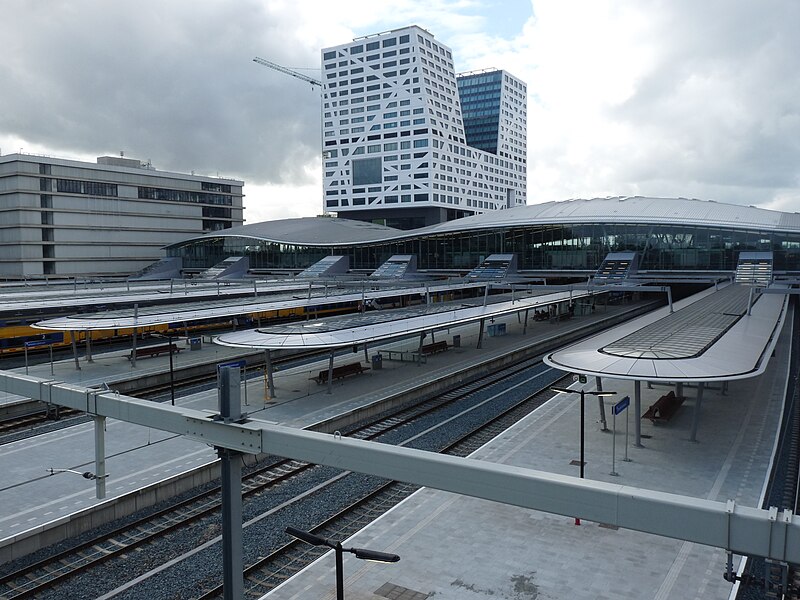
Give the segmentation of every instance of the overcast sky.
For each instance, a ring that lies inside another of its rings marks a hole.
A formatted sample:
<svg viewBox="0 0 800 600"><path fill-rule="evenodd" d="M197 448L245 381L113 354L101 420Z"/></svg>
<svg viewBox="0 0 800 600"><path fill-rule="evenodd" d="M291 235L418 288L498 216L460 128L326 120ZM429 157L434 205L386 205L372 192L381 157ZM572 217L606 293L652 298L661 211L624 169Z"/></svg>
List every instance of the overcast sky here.
<svg viewBox="0 0 800 600"><path fill-rule="evenodd" d="M319 68L321 47L345 43L356 37L417 23L452 48L457 72L497 66L508 70L528 83L528 203L609 195L679 196L800 211L800 1L792 0L340 0L140 0L132 3L103 0L4 0L0 32L0 153L25 152L88 160L107 153L148 160L158 169L244 179L247 222L321 214L320 126L319 91L304 82L251 62L255 55L292 68ZM319 78L319 70L302 71Z"/></svg>

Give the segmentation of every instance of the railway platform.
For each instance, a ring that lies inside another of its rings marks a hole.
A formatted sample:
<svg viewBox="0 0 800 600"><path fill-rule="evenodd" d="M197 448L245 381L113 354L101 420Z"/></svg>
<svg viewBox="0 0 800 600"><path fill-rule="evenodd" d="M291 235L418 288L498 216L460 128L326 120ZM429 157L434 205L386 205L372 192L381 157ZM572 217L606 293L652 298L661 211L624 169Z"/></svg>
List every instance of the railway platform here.
<svg viewBox="0 0 800 600"><path fill-rule="evenodd" d="M578 526L573 519L423 488L359 533L343 542L343 546L365 548L400 555L398 564L364 562L345 552L343 570L346 598L360 600L409 599L466 600L492 598L525 599L729 599L734 587L722 578L727 556L721 549L616 528L583 520ZM585 421L585 478L720 501L733 500L739 505L758 506L762 501L788 379L791 325L787 323L765 374L709 393L702 407L708 418L695 443L689 441L692 408L683 406L666 425L643 422L642 448L634 447L632 434L625 449L626 419L634 419L630 409L620 414L612 428L611 406L625 395L633 395L633 381L603 380L603 389L616 391L618 396L605 399L611 432L604 432L597 420L596 401L587 401ZM579 401L576 394L558 395L471 456L485 460L566 475L579 476ZM330 552L265 596L264 600L334 599L335 595L334 555ZM646 406L668 391L664 386L643 389ZM684 388L689 406L695 401L696 387ZM573 389L595 390L593 378L586 384L573 384Z"/></svg>
<svg viewBox="0 0 800 600"><path fill-rule="evenodd" d="M107 500L95 499L94 483L69 472L51 475L46 471L50 468L91 471L94 465L93 424L87 423L3 445L0 461L0 551L18 537L131 492L168 480L185 471L216 460L215 450L180 437L119 421L109 420L106 425L106 444ZM526 333L515 315L506 318L506 335L484 336L482 349L476 349L478 334L476 325L467 325L435 336L437 340L448 340L450 350L430 356L425 364L384 360L380 368L334 381L331 394L311 379L328 366L328 358L277 371L274 375L274 395L270 396L263 376L250 378L242 394L243 410L252 417L295 427L308 427L375 402L390 394L401 394L427 381L437 381L478 361L501 355L522 346L566 333L606 317L622 314L630 305L601 308L596 314L559 323L529 322ZM55 364L56 379L89 387L108 381L110 388L115 377L129 377L133 370L125 352L115 352L108 355L95 354L92 364L81 360L82 369L76 372L72 359ZM181 352L175 364L190 360L227 362L243 350L204 343L201 350ZM217 412L217 392L213 389L176 399L176 404L202 410ZM139 360L135 373L168 373L168 355ZM384 348L411 352L417 348L418 340L414 339L382 345L369 350L372 355ZM363 351L348 352L336 355L335 365L366 361ZM31 375L49 379L50 363L28 368ZM452 347L453 336L459 336L459 347Z"/></svg>
<svg viewBox="0 0 800 600"><path fill-rule="evenodd" d="M683 542L612 529L584 521L579 527L568 519L423 489L345 544L400 554L401 562L389 566L344 559L345 588L348 598L514 598L727 598L731 586L721 578L725 554ZM758 504L772 450L787 373L789 336L785 330L767 372L759 378L731 385L726 393L707 389L703 410L714 417L698 433L698 443L688 443L693 388L686 387L687 402L665 426L642 423L644 448L627 448L631 462L624 462L624 415L616 417L616 435L600 430L596 400L586 402L586 478L717 499L731 498L745 505ZM92 483L69 473L50 476L44 470L51 466L83 471L93 469L92 423L5 445L0 456L0 547L11 539L81 511L216 458L211 448L164 433L110 420L107 425L106 443L109 500L97 501ZM423 380L434 381L465 366L540 339L557 336L627 307L610 307L604 312L556 323L530 322L525 336L516 317L507 317L505 335L484 337L482 350L476 350L477 332L473 325L436 335L450 343L448 350L429 356L426 364L384 360L380 368L335 381L331 394L310 379L328 360L275 372L275 396L268 396L263 378L249 379L243 408L250 416L302 428L373 402L386 394L401 393ZM475 456L567 475L578 475L579 405L573 394L557 396ZM327 555L269 595L268 599L334 598L334 556ZM216 412L216 392L212 390L175 400L180 404ZM603 380L604 389L618 391L618 397L606 401L607 426L612 427L610 402L632 391L632 382ZM645 407L667 391L665 387L642 387ZM337 355L336 365L366 360L362 352ZM164 355L143 361L163 370L169 359ZM610 476L612 440L616 445L616 476ZM121 373L127 359L109 356ZM82 385L91 379L89 369L81 369ZM403 351L403 342L381 347ZM460 335L460 346L452 347L453 335ZM192 355L200 352L181 352L180 360ZM75 368L65 360L64 373ZM46 378L48 364L39 366ZM99 368L104 357L94 357ZM411 339L407 351L418 344Z"/></svg>

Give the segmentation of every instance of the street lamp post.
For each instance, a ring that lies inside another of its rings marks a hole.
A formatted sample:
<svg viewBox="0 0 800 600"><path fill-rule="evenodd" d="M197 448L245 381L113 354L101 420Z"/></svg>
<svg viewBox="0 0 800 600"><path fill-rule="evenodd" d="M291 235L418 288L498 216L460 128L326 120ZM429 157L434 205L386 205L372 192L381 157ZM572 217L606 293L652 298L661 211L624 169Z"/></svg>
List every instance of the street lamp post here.
<svg viewBox="0 0 800 600"><path fill-rule="evenodd" d="M285 529L286 533L298 539L315 546L326 546L335 550L336 580L336 586L337 600L344 600L343 557L343 552L348 552L355 555L359 559L372 561L389 563L398 562L400 559L399 555L359 548L343 548L340 541L333 541L299 529L290 526Z"/></svg>
<svg viewBox="0 0 800 600"><path fill-rule="evenodd" d="M597 397L604 397L616 395L616 391L592 391L586 392L582 387L579 391L566 388L554 387L550 387L551 390L560 393L580 394L580 478L584 479L584 468L585 462L584 458L585 434L585 393ZM576 516L575 524L580 526L580 519Z"/></svg>

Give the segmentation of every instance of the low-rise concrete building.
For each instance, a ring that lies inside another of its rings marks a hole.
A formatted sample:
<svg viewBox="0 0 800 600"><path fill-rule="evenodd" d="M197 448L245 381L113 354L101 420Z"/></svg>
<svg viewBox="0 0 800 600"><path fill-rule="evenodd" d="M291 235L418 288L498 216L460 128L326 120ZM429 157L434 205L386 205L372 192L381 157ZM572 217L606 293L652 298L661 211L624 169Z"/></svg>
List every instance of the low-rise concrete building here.
<svg viewBox="0 0 800 600"><path fill-rule="evenodd" d="M163 247L208 232L243 225L243 181L160 171L138 160L121 157L99 157L95 163L24 154L0 155L0 277L85 276L133 273L164 256Z"/></svg>

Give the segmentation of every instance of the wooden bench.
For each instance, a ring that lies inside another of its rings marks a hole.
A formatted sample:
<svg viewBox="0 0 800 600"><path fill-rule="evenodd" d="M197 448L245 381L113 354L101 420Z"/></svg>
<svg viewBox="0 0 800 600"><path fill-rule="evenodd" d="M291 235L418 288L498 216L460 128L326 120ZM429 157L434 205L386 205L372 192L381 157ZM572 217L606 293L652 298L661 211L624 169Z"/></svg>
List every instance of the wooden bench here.
<svg viewBox="0 0 800 600"><path fill-rule="evenodd" d="M448 345L446 341L439 341L441 342L436 342L422 346L421 351L421 355L429 355L441 352L448 351Z"/></svg>
<svg viewBox="0 0 800 600"><path fill-rule="evenodd" d="M334 380L353 375L360 374L370 369L358 363L352 363L332 368L332 379ZM328 382L328 377L329 369L319 371L316 377L311 378L321 385Z"/></svg>
<svg viewBox="0 0 800 600"><path fill-rule="evenodd" d="M654 424L661 421L668 422L684 401L686 397L679 397L675 395L674 390L662 396L652 405L648 409L642 416L641 419L648 418Z"/></svg>
<svg viewBox="0 0 800 600"><path fill-rule="evenodd" d="M135 350L135 358L152 357L157 356L163 353L169 353L171 349L174 352L179 352L183 349L173 343L174 344L165 344L142 347ZM134 350L128 355L128 360L132 360L134 357Z"/></svg>

